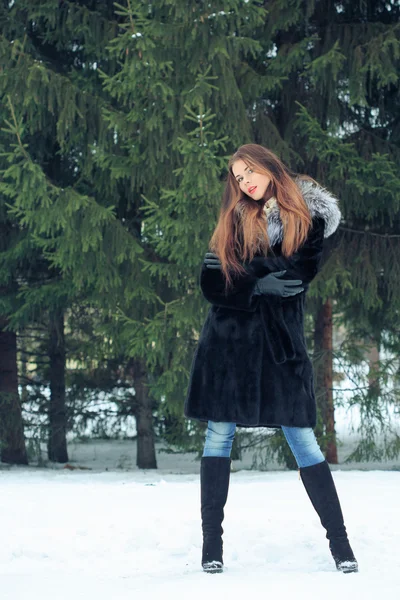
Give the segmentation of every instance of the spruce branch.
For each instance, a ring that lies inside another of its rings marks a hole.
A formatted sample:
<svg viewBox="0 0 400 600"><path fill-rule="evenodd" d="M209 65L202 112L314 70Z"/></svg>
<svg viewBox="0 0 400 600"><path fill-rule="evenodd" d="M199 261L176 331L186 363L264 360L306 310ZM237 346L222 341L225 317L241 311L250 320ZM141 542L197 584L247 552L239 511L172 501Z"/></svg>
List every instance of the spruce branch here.
<svg viewBox="0 0 400 600"><path fill-rule="evenodd" d="M130 0L127 0L129 14L129 18L131 26L132 32L134 35L135 31L135 24L133 20L131 4Z"/></svg>
<svg viewBox="0 0 400 600"><path fill-rule="evenodd" d="M10 95L7 95L8 104L10 109L11 114L14 124L13 132L14 132L17 138L18 142L18 144L25 157L29 162L31 160L30 159L29 155L26 150L21 138L20 131L20 126L18 123L15 112L14 107L12 103Z"/></svg>
<svg viewBox="0 0 400 600"><path fill-rule="evenodd" d="M344 231L346 231L363 235L366 235L389 239L390 238L400 238L400 234L390 234L386 233L382 234L370 231L365 229L363 230L359 230L351 228L341 225L339 225L338 229Z"/></svg>

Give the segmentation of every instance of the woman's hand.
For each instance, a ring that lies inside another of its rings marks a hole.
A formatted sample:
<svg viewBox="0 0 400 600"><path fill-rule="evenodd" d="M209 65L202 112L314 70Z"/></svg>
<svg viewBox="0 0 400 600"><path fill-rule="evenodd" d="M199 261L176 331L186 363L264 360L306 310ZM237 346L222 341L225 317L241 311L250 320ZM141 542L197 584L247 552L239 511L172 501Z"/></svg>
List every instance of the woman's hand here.
<svg viewBox="0 0 400 600"><path fill-rule="evenodd" d="M302 286L302 280L298 279L294 280L279 279L284 276L287 270L277 272L268 274L257 281L254 292L255 295L274 295L284 297L295 296L305 290Z"/></svg>
<svg viewBox="0 0 400 600"><path fill-rule="evenodd" d="M291 280L280 279L285 275L286 270L277 272L268 274L257 281L254 291L254 295L274 295L284 297L288 297L296 295L304 291L304 287L301 287L303 282L299 279ZM221 262L216 254L209 252L205 256L204 263L207 268L221 270L222 268Z"/></svg>
<svg viewBox="0 0 400 600"><path fill-rule="evenodd" d="M221 262L216 254L209 252L208 251L205 255L204 263L208 269L216 269L221 270L222 268Z"/></svg>

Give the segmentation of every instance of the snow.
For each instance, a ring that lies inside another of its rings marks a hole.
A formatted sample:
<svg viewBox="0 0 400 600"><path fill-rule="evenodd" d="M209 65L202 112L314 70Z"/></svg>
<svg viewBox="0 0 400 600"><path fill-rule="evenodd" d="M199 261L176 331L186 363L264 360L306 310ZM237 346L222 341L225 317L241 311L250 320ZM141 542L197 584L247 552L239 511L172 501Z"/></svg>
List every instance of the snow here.
<svg viewBox="0 0 400 600"><path fill-rule="evenodd" d="M2 600L68 600L73 599L116 600L137 597L152 598L202 600L209 595L223 594L228 599L274 597L304 599L315 596L318 590L325 600L359 598L365 600L395 596L400 568L398 499L400 490L400 470L369 471L333 469L351 543L360 565L360 573L347 575L337 572L322 528L296 471L272 470L263 472L244 470L245 461L234 461L224 525L224 574L203 574L200 565L201 549L199 463L193 455L172 455L159 452L157 458L160 469L153 471L139 471L134 466L134 441L121 440L69 444L71 470L55 465L45 468L0 466L0 572ZM398 462L391 469L400 469Z"/></svg>
<svg viewBox="0 0 400 600"><path fill-rule="evenodd" d="M1 600L69 600L73 599L114 600L142 597L151 600L197 600L220 595L231 600L275 597L300 600L321 597L325 600L376 599L396 596L400 569L398 500L400 492L400 459L365 463L343 463L357 443L359 416L356 407L351 410L339 407L335 412L338 436L341 443L338 449L340 465L332 467L351 544L359 563L360 573L347 575L337 572L321 525L296 471L288 471L281 465L270 461L263 472L250 470L253 460L252 452L245 453L240 461L234 461L224 523L224 573L204 574L200 566L201 548L199 462L194 454L169 454L157 443L157 471L144 471L136 469L136 444L132 439L79 441L70 438L68 442L69 468L46 462L46 447L42 446L44 466L13 467L0 463L0 562ZM133 431L130 423L124 434Z"/></svg>

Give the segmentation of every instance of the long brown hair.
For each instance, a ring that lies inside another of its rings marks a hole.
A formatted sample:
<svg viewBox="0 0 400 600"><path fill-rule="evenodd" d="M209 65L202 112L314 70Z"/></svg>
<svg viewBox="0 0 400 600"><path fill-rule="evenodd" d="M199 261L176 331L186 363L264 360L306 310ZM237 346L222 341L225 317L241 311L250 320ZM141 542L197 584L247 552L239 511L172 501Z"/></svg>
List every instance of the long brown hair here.
<svg viewBox="0 0 400 600"><path fill-rule="evenodd" d="M226 289L230 286L232 279L231 275L244 273L246 269L241 265L242 261L252 260L256 253L266 256L270 247L267 231L267 217L264 210L265 203L270 197L275 196L283 225L282 254L287 257L294 253L305 240L312 222L308 207L295 181L296 173L290 171L274 153L259 144L244 144L231 157L228 164L228 173L218 222L210 241L210 250L219 256L226 282ZM267 175L271 180L263 199L255 201L242 192L232 170L233 165L239 158L255 171ZM309 176L300 176L313 181Z"/></svg>

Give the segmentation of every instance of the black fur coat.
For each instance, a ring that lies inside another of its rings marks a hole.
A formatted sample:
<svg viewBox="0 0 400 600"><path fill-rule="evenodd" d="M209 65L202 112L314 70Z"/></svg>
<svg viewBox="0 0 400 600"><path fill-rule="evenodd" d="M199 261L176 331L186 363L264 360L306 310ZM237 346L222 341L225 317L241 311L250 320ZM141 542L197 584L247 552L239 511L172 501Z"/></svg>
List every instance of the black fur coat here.
<svg viewBox="0 0 400 600"><path fill-rule="evenodd" d="M314 427L316 423L316 409L312 365L306 349L303 324L305 296L309 284L318 272L324 240L338 228L341 215L336 198L323 188L305 180L297 180L298 184L312 216L312 227L304 244L289 259L281 255L283 228L277 205L268 214L268 233L273 256L256 256L246 267L247 273L235 279L235 285L228 295L224 295L224 283L221 271L206 268L203 263L200 278L200 285L204 296L212 305L205 320L193 359L184 410L186 417L202 420L233 422L240 426L278 426ZM284 278L302 280L305 291L289 298L252 295L257 278L284 269L288 270Z"/></svg>

